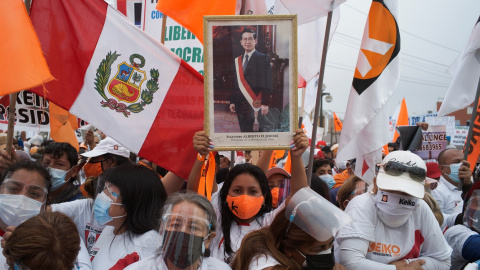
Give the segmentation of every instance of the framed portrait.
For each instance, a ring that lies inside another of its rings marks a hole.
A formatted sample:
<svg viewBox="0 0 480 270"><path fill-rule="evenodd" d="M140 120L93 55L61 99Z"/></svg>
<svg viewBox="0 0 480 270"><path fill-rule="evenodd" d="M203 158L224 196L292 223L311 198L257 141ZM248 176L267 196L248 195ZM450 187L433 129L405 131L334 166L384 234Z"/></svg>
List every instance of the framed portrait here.
<svg viewBox="0 0 480 270"><path fill-rule="evenodd" d="M293 133L298 127L297 80L297 50L296 15L269 15L259 16L248 15L244 16L204 16L204 62L205 120L204 129L215 144L215 150L247 150L270 149L289 149Z"/></svg>

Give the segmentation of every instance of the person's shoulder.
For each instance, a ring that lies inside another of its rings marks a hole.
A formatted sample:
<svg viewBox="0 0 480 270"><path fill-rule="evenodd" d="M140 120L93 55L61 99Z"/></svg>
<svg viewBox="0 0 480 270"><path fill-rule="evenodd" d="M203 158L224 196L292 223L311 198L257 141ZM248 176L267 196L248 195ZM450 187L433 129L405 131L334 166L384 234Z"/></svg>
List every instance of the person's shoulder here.
<svg viewBox="0 0 480 270"><path fill-rule="evenodd" d="M229 265L222 261L212 257L204 257L203 260L202 266L202 270L204 269L223 270L223 269L228 270L232 268ZM203 265L207 266L206 267L205 269Z"/></svg>
<svg viewBox="0 0 480 270"><path fill-rule="evenodd" d="M52 204L51 207L52 211L56 211L63 212L68 209L82 209L85 207L90 207L93 203L93 199L87 198L83 198L85 199L80 199L72 201L65 202L56 204Z"/></svg>
<svg viewBox="0 0 480 270"><path fill-rule="evenodd" d="M255 50L252 56L259 57L268 58L268 55L262 53L257 50Z"/></svg>

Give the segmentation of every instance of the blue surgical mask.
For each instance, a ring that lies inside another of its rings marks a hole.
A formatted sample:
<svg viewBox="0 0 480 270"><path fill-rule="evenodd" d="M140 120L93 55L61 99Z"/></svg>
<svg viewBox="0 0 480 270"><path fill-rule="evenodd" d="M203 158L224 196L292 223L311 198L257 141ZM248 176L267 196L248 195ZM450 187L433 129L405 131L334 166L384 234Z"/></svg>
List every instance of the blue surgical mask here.
<svg viewBox="0 0 480 270"><path fill-rule="evenodd" d="M329 189L333 188L333 187L335 184L336 183L332 175L328 174L323 175L319 176L320 179L324 181L327 185Z"/></svg>
<svg viewBox="0 0 480 270"><path fill-rule="evenodd" d="M100 192L102 193L98 194L95 200L93 208L94 214L95 219L99 224L104 225L106 224L115 218L119 218L124 216L112 217L109 214L109 210L112 204L115 205L123 205L118 203L113 203L112 199L104 192Z"/></svg>
<svg viewBox="0 0 480 270"><path fill-rule="evenodd" d="M61 187L65 182L65 178L67 173L67 171L50 167L49 170L51 177L51 182L52 186L51 190L54 191Z"/></svg>
<svg viewBox="0 0 480 270"><path fill-rule="evenodd" d="M457 183L460 181L458 177L459 171L460 166L461 168L462 162L459 163L455 163L450 165L450 169L451 173L448 176L451 180Z"/></svg>

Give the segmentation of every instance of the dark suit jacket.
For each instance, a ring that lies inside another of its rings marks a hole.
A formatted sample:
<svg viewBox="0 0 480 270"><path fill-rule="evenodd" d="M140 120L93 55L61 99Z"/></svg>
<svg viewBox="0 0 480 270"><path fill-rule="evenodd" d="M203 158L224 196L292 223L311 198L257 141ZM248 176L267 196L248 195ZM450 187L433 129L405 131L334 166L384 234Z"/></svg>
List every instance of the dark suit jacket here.
<svg viewBox="0 0 480 270"><path fill-rule="evenodd" d="M255 50L248 62L244 75L247 82L255 94L262 93L262 99L261 104L269 106L271 105L272 95L272 73L269 58L268 56L259 52ZM230 101L232 103L237 104L246 102L246 100L239 88L236 75L235 73L234 79L235 89ZM243 61L243 55L242 57L242 63Z"/></svg>

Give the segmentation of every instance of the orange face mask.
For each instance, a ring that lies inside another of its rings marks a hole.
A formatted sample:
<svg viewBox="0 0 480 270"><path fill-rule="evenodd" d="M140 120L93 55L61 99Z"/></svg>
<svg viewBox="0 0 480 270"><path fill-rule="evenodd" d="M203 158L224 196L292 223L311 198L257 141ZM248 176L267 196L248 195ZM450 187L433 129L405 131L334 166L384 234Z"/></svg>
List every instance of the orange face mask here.
<svg viewBox="0 0 480 270"><path fill-rule="evenodd" d="M249 219L255 216L260 210L264 201L264 197L262 196L258 197L254 197L246 195L243 195L234 197L227 195L226 200L231 211L234 215L243 220Z"/></svg>
<svg viewBox="0 0 480 270"><path fill-rule="evenodd" d="M86 163L83 168L86 176L87 178L90 177L98 177L102 172L102 170L101 163Z"/></svg>
<svg viewBox="0 0 480 270"><path fill-rule="evenodd" d="M275 208L279 207L278 206L279 197L280 189L279 187L275 187L271 190L272 198L272 206Z"/></svg>

